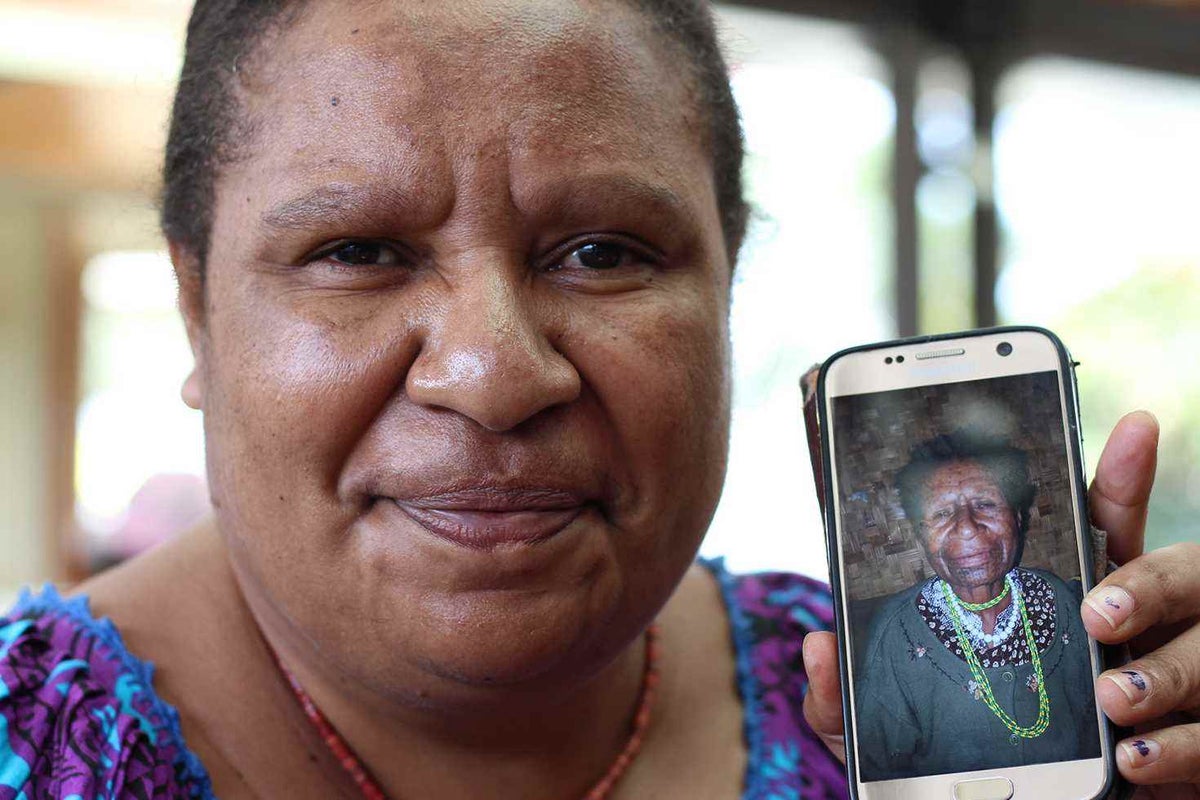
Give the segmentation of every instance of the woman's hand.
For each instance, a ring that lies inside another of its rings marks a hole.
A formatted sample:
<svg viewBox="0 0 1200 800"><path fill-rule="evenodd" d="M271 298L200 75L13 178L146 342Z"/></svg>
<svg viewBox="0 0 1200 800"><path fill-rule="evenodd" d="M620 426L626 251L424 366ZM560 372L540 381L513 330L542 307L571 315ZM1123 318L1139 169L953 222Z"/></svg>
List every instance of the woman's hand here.
<svg viewBox="0 0 1200 800"><path fill-rule="evenodd" d="M1086 630L1099 641L1111 644L1128 643L1135 660L1102 674L1097 684L1097 698L1103 711L1118 725L1134 727L1137 733L1117 744L1117 768L1131 782L1142 786L1136 797L1157 799L1200 798L1200 658L1200 543L1181 544L1142 554L1147 507L1155 472L1158 431L1157 420L1143 411L1124 417L1111 435L1100 460L1089 498L1094 525L1109 532L1109 556L1121 567L1106 578L1085 598L1082 613Z"/></svg>
<svg viewBox="0 0 1200 800"><path fill-rule="evenodd" d="M1119 724L1136 726L1138 734L1118 744L1117 765L1127 779L1142 786L1136 797L1157 800L1200 797L1200 724L1195 713L1200 706L1200 544L1180 544L1142 555L1147 505L1155 476L1158 423L1148 412L1133 412L1118 422L1101 456L1089 498L1094 524L1108 533L1109 557L1122 566L1094 589L1086 599L1082 612L1085 626L1092 636L1105 643L1129 643L1136 660L1122 668L1103 673L1097 684L1097 697L1104 712ZM841 760L845 755L836 643L833 633L812 633L804 641L804 659L810 683L804 712L810 725Z"/></svg>

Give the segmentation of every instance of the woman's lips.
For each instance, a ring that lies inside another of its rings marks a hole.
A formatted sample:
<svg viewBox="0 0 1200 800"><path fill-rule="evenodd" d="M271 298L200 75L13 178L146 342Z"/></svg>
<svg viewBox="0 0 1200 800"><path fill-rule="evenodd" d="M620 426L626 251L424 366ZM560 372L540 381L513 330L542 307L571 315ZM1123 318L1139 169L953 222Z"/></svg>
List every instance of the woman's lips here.
<svg viewBox="0 0 1200 800"><path fill-rule="evenodd" d="M961 568L982 566L990 563L993 559L993 553L990 551L982 551L953 557L949 559L952 563Z"/></svg>
<svg viewBox="0 0 1200 800"><path fill-rule="evenodd" d="M585 499L571 492L543 489L504 489L487 487L463 490L411 499L394 499L395 504L408 516L434 535L458 545L474 549L488 549L505 544L531 544L553 537L573 522L584 510L588 504Z"/></svg>

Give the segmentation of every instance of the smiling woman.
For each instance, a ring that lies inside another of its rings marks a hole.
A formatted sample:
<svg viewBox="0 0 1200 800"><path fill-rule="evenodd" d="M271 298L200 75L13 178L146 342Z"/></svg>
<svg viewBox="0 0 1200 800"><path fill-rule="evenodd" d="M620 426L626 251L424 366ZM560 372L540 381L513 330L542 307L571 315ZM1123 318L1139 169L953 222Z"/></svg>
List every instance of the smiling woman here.
<svg viewBox="0 0 1200 800"><path fill-rule="evenodd" d="M755 642L730 639L726 605L762 602L764 618L781 617L780 659L798 651L801 629L782 618L805 601L827 619L826 598L797 578L780 577L792 600L773 611L763 585L692 565L724 478L729 410L728 304L731 273L747 216L740 192L741 135L707 7L695 2L407 4L247 3L228 1L196 5L168 148L163 216L196 365L183 396L204 415L214 521L193 534L84 587L95 610L117 621L129 650L160 664L154 693L139 694L150 710L128 728L150 733L178 708L183 728L133 752L164 792L169 764L182 793L326 797L354 790L399 797L644 795L736 794L744 783L762 782L739 736L745 722L735 666ZM776 709L770 746L811 748L810 773L840 794L840 767L803 724L796 692ZM54 645L74 627L52 622L56 599L29 598L22 613L45 612L42 640ZM676 775L673 753L705 754L705 768ZM332 732L356 766L348 772L322 741ZM325 727L310 730L303 709ZM80 607L59 613L79 623Z"/></svg>
<svg viewBox="0 0 1200 800"><path fill-rule="evenodd" d="M1094 720L1096 708L1089 694L1090 664L1087 641L1074 612L1082 598L1077 562L1062 576L1022 561L1034 513L1052 519L1055 508L1071 502L1049 487L1067 483L1059 462L1039 447L1040 478L1050 479L1035 513L1038 490L1028 475L1029 454L980 427L966 427L918 444L895 480L902 505L933 576L880 600L857 662L863 681L856 690L859 715L874 722L860 733L863 780L882 780L1095 757L1100 747ZM966 690L958 677L961 661L969 667Z"/></svg>
<svg viewBox="0 0 1200 800"><path fill-rule="evenodd" d="M182 301L198 359L187 396L205 414L213 497L242 591L269 639L322 703L335 703L310 651L318 646L325 669L389 697L420 696L449 715L514 712L513 698L494 692L498 683L561 695L587 675L608 693L635 697L642 650L629 648L690 564L717 499L723 471L728 388L725 319L730 274L705 138L672 110L690 102L685 80L646 83L645 74L663 74L671 49L657 41L642 12L623 6L482 7L472 16L415 5L364 7L351 23L334 19L317 3L297 13L271 54L242 60L239 99L253 132L239 159L220 170L205 264L180 241L172 245L185 282ZM627 242L619 267L597 270L575 255L586 246ZM279 60L324 49L331 39L343 43L324 58L285 70ZM508 33L497 43L486 33L498 26ZM674 491L681 481L691 488L686 502Z"/></svg>
<svg viewBox="0 0 1200 800"><path fill-rule="evenodd" d="M180 304L195 362L182 396L203 415L213 518L191 532L80 587L78 598L27 594L0 624L0 751L0 796L93 800L100 797L691 798L845 797L833 642L805 635L832 622L826 587L789 573L733 576L719 563L694 561L724 483L730 413L729 285L745 226L740 127L707 5L700 0L383 2L200 0L193 11L166 158L162 225L180 285ZM1152 428L1127 427L1113 481L1153 458Z"/></svg>

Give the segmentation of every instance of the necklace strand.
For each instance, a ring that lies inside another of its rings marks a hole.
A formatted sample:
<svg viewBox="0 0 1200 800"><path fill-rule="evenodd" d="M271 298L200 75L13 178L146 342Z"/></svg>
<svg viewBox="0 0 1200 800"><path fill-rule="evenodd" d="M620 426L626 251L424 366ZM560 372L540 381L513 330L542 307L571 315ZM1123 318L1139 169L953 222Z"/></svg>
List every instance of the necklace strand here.
<svg viewBox="0 0 1200 800"><path fill-rule="evenodd" d="M955 598L960 605L970 611L977 612L991 608L1000 603L1009 594L1010 588L1010 579L1006 578L1003 590L999 595L983 603L971 603L956 597Z"/></svg>
<svg viewBox="0 0 1200 800"><path fill-rule="evenodd" d="M1008 640L1019 620L1015 606L1011 606L998 615L993 631L989 634L984 632L982 620L976 613L960 614L958 620L974 647L978 650L993 648ZM948 599L939 591L938 596L941 605L947 608L947 618L949 619L948 605L956 605L960 610L971 607L951 592ZM1017 591L1015 571L1009 573L1005 579L1006 588L1005 595L1010 591Z"/></svg>
<svg viewBox="0 0 1200 800"><path fill-rule="evenodd" d="M640 752L649 723L659 681L660 636L658 626L652 624L645 633L645 662L638 705L633 722L633 730L624 748L599 782L586 793L583 800L606 800ZM353 781L366 800L390 800L386 794L349 746L320 710L303 687L268 644L268 648L278 668L288 684L307 718L342 768Z"/></svg>
<svg viewBox="0 0 1200 800"><path fill-rule="evenodd" d="M1022 726L998 704L993 694L990 682L976 654L963 630L957 608L952 599L952 590L946 582L942 580L942 590L946 598L958 640L966 658L970 671L986 705L1013 735L1024 738L1036 738L1045 732L1049 724L1050 706L1037 645L1021 593L1013 591L1014 604L1023 626L1037 683L1038 699L1038 718L1032 726Z"/></svg>

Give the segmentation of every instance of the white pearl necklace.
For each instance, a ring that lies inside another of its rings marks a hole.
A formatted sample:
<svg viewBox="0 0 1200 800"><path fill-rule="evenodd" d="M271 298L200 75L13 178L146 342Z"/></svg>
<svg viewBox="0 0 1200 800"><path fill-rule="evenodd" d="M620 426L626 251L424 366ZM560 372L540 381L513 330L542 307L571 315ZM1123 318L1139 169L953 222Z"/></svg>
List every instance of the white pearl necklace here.
<svg viewBox="0 0 1200 800"><path fill-rule="evenodd" d="M984 633L981 617L963 606L956 594L950 591L950 596L957 609L963 630L974 648L978 651L995 647L1010 638L1016 628L1019 614L1014 613L1016 604L1015 599L1020 586L1014 578L1015 570L1007 574L1005 580L1013 599L1009 606L999 615L992 633Z"/></svg>

